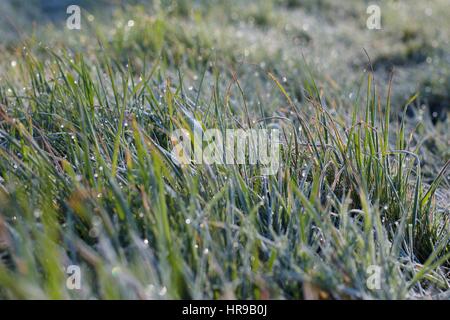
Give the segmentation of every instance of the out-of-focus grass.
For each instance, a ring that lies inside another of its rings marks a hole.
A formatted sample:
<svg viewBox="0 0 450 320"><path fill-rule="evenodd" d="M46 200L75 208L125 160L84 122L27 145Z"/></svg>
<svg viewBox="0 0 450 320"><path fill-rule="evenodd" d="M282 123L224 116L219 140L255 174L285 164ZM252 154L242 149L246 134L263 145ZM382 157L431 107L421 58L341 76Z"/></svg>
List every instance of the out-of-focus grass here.
<svg viewBox="0 0 450 320"><path fill-rule="evenodd" d="M363 68L368 60L350 61L340 54L350 37L352 26L365 25L356 12L365 6L344 5L335 17L332 2L272 2L268 4L219 1L212 3L183 1L179 6L159 1L155 7L143 4L114 12L112 22L83 20L83 31L62 31L44 27L22 44L12 43L4 46L0 92L0 298L257 298L386 298L439 297L448 295L449 228L448 215L448 120L431 125L431 115L419 108L412 118L403 115L421 101L401 85L390 86L381 68L372 73L348 69L355 65ZM254 128L277 127L283 130L282 167L276 175L263 177L259 166L177 166L170 156L170 131L182 127L191 131L194 125L205 128ZM73 264L82 266L82 290L67 290L64 267ZM383 47L398 36L390 23L392 36L375 35L381 43L373 62L393 61L394 50L380 58ZM368 266L382 266L381 290L370 290L366 284ZM335 36L336 57L321 65L324 55L315 55ZM421 63L413 68L406 64L397 66L406 74L429 72ZM351 55L358 55L356 46L370 32L362 30L353 44ZM390 103L388 88L403 93ZM439 59L449 58L444 44L443 51L433 49ZM418 35L428 42L434 30L423 31ZM347 24L340 24L338 16L352 17ZM325 21L322 28L313 28L313 20ZM436 0L432 5L437 8L444 3ZM297 45L304 47L303 59ZM406 93L413 98L401 100Z"/></svg>

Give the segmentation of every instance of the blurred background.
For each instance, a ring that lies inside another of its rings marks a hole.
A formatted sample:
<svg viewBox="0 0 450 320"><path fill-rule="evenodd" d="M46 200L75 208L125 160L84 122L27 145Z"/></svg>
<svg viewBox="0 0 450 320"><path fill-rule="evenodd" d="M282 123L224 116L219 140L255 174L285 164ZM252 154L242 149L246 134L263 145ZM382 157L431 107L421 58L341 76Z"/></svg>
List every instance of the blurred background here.
<svg viewBox="0 0 450 320"><path fill-rule="evenodd" d="M109 0L92 1L84 0L2 0L0 4L0 53L4 58L19 48L24 41L51 47L63 47L93 55L98 45L98 38L111 45L110 50L125 63L130 59L141 65L143 56L154 58L162 54L169 63L174 62L185 67L185 71L195 73L197 66L195 60L199 61L213 53L219 61L233 68L238 64L256 65L272 71L286 79L301 99L302 64L306 62L311 66L320 84L338 97L353 98L360 83L361 76L369 68L373 68L380 87L380 94L385 96L387 84L392 73L394 77L393 101L401 107L408 98L417 92L421 95L416 107L408 109L408 114L420 118L428 113L433 123L446 120L450 104L450 34L450 2L446 0L420 1L366 1L352 0L340 2L331 0L267 0L263 1L225 0L183 0L131 1ZM82 10L81 30L69 30L64 26L68 15L65 10L69 4L79 5ZM379 5L381 12L381 30L369 30L365 24L369 16L366 11L370 4ZM247 74L246 66L237 70Z"/></svg>

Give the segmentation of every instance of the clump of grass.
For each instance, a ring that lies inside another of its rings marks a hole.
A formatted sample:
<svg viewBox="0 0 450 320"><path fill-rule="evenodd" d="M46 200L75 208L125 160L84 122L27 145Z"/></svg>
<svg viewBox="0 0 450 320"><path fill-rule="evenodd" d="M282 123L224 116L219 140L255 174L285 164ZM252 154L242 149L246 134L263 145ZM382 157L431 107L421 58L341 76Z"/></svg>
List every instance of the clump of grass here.
<svg viewBox="0 0 450 320"><path fill-rule="evenodd" d="M367 82L352 99L315 82L324 74L311 75L307 65L285 58L286 52L269 54L267 48L254 47L245 60L239 57L249 48L247 41L270 26L283 8L272 14L267 7L238 11L222 0L207 8L205 3L162 1L160 12L134 6L123 16L120 12L114 19L122 21L121 27L99 28L98 39L88 41L85 47L65 51L66 44L52 51L29 44L21 57L16 49L8 54L17 62L0 80L0 298L140 298L145 299L202 298L385 298L444 297L448 294L449 228L447 199L449 164L439 167L448 156L445 123L433 125L403 116L416 100L411 97L397 123L398 106L381 100L369 73ZM213 128L266 128L275 126L283 131L282 167L275 176L263 176L259 165L221 166L195 165L180 167L172 159L170 134L174 129ZM82 290L68 291L64 267L74 264L82 267ZM369 266L382 267L381 289L372 291L367 285ZM329 7L329 1L310 3L312 12ZM238 41L230 35L250 28L245 37ZM419 34L405 34L404 42L415 43ZM84 33L68 36L72 43L81 40ZM315 36L306 32L300 39L306 43ZM247 22L261 14L261 23ZM134 19L134 28L127 27L127 19Z"/></svg>
<svg viewBox="0 0 450 320"><path fill-rule="evenodd" d="M247 107L248 93L242 90L237 77L223 89L219 69L203 70L216 76L209 96L185 90L182 78L160 68L158 60L150 59L138 75L132 64L127 66L105 54L92 61L47 51L39 60L30 53L23 57L14 79L2 82L0 88L0 297L5 298L144 298L154 299L177 298L213 299L224 298L273 298L302 299L316 294L323 298L403 298L435 296L448 290L448 261L450 254L448 212L440 212L434 196L449 163L427 188L422 182L420 158L408 147L404 121L392 129L390 101L379 101L370 73L366 87L353 102L351 117L345 120L338 118L327 105L327 93L320 91L312 78L305 80L303 86L305 101L301 104L291 98L282 81L269 72L266 77L285 106L270 116ZM283 144L280 149L282 165L277 175L263 177L260 166L191 165L180 167L172 160L170 132L178 128L262 128L276 125L283 130ZM82 267L82 290L68 291L64 266L74 264ZM368 268L374 265L382 268L381 288L373 291L367 287ZM393 129L397 141L391 141Z"/></svg>

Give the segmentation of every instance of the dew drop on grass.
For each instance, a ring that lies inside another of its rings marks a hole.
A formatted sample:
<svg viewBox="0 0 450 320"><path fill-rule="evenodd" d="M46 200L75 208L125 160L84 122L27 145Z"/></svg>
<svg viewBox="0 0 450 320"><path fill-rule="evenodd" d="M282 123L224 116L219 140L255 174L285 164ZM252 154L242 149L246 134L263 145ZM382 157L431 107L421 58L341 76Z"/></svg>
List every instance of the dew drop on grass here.
<svg viewBox="0 0 450 320"><path fill-rule="evenodd" d="M113 268L111 272L113 276L116 276L120 274L121 272L121 268L117 266Z"/></svg>
<svg viewBox="0 0 450 320"><path fill-rule="evenodd" d="M149 243L148 239L144 239L143 241L145 245L148 245Z"/></svg>
<svg viewBox="0 0 450 320"><path fill-rule="evenodd" d="M207 248L205 248L203 252L205 254L203 255L208 255L209 253L209 249Z"/></svg>
<svg viewBox="0 0 450 320"><path fill-rule="evenodd" d="M94 228L91 228L89 232L89 236L92 238L97 238L99 234L99 231L97 227L92 227Z"/></svg>
<svg viewBox="0 0 450 320"><path fill-rule="evenodd" d="M185 223L189 225L191 222L191 221L188 217L185 221Z"/></svg>
<svg viewBox="0 0 450 320"><path fill-rule="evenodd" d="M35 217L36 218L40 218L42 214L42 213L39 209L35 209L37 210L34 210L33 214Z"/></svg>
<svg viewBox="0 0 450 320"><path fill-rule="evenodd" d="M162 287L158 294L160 295L158 296L162 296L166 295L167 291L167 289L164 285L164 287Z"/></svg>
<svg viewBox="0 0 450 320"><path fill-rule="evenodd" d="M12 61L11 62L11 67L13 67L13 68L17 66L17 62L14 60Z"/></svg>

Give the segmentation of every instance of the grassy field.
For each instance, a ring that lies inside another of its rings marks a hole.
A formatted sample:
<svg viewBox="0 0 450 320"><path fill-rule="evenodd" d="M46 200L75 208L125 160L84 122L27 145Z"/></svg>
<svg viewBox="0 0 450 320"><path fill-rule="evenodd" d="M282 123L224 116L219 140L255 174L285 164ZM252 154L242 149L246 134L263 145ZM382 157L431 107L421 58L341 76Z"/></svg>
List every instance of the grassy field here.
<svg viewBox="0 0 450 320"><path fill-rule="evenodd" d="M0 299L450 299L450 58L450 16L448 0L420 1L374 1L381 7L382 30L369 30L366 26L368 1L296 0L243 1L235 0L128 1L126 5L118 1L78 1L82 9L81 30L67 29L65 7L41 11L39 1L13 1L0 2ZM170 133L181 127L191 133L196 129L279 129L282 133L279 170L274 175L264 175L262 164L222 165L195 164L181 165L170 155L175 142ZM81 269L81 288L74 290L67 283L67 267L76 265ZM379 275L373 288L373 275Z"/></svg>

